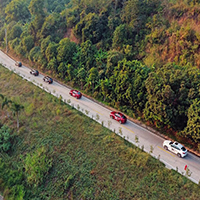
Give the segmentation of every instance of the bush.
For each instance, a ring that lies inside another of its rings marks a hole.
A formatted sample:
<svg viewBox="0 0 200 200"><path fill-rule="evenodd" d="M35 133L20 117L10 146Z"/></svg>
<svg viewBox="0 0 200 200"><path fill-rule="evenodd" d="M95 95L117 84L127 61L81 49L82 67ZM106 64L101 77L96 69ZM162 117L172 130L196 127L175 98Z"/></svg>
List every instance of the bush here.
<svg viewBox="0 0 200 200"><path fill-rule="evenodd" d="M10 136L11 130L5 125L3 125L0 130L0 151L2 151L6 152L11 148L11 144L10 139L11 141L11 134Z"/></svg>
<svg viewBox="0 0 200 200"><path fill-rule="evenodd" d="M45 175L49 170L52 166L52 159L49 159L46 155L46 151L44 147L40 148L34 153L32 154L27 154L27 155L24 162L25 166L25 172L27 177L27 181L29 185L38 186L39 183L43 180Z"/></svg>

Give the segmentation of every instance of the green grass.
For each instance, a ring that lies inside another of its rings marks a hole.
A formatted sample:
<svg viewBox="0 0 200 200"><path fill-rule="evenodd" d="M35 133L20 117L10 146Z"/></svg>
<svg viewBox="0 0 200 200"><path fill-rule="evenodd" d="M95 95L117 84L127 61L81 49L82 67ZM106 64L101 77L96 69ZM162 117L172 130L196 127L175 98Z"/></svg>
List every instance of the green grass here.
<svg viewBox="0 0 200 200"><path fill-rule="evenodd" d="M64 199L77 200L83 199L110 200L126 200L173 199L194 199L198 200L200 197L200 186L193 183L190 180L173 170L166 169L163 164L146 153L121 138L81 113L65 104L60 102L53 96L43 91L32 84L24 80L0 66L0 93L13 100L20 103L25 106L25 110L20 114L20 129L16 133L16 119L13 115L9 120L4 117L6 111L10 112L9 109L5 110L0 110L1 123L6 124L13 129L16 134L12 142L12 150L7 153L1 152L2 162L7 163L7 168L18 171L23 173L23 177L17 183L23 186L25 192L24 199L45 199L60 200ZM40 147L45 147L48 158L53 159L53 166L44 177L43 181L36 187L28 185L25 171L23 171L26 154L36 152ZM11 185L4 176L0 178L0 188L8 198L6 199L17 199L12 197ZM1 168L0 175L5 173Z"/></svg>

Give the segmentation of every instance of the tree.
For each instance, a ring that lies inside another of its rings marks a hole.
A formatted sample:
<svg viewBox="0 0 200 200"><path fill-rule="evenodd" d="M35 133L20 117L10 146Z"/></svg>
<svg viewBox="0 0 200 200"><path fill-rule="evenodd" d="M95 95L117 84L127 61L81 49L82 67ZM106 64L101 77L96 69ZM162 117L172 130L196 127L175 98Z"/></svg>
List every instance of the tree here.
<svg viewBox="0 0 200 200"><path fill-rule="evenodd" d="M87 71L89 71L92 67L96 66L96 60L94 56L96 53L97 49L93 44L92 46L92 42L90 40L86 40L88 41L81 43L81 46L79 56L79 60L80 66L84 66Z"/></svg>
<svg viewBox="0 0 200 200"><path fill-rule="evenodd" d="M39 46L36 46L31 49L28 57L30 61L37 62L39 59L41 55L41 51Z"/></svg>
<svg viewBox="0 0 200 200"><path fill-rule="evenodd" d="M95 56L96 62L99 69L105 68L106 64L106 62L108 54L107 52L102 50L103 49L99 49L94 56Z"/></svg>
<svg viewBox="0 0 200 200"><path fill-rule="evenodd" d="M58 72L60 77L63 78L64 78L67 72L67 64L63 62L62 61L58 67Z"/></svg>
<svg viewBox="0 0 200 200"><path fill-rule="evenodd" d="M77 76L79 80L81 83L81 89L83 89L83 85L86 79L86 71L83 67L79 69L78 72Z"/></svg>
<svg viewBox="0 0 200 200"><path fill-rule="evenodd" d="M25 22L30 19L30 13L28 9L28 2L23 0L13 0L6 6L5 10L6 16L6 20L9 22L14 21L18 22L19 21Z"/></svg>
<svg viewBox="0 0 200 200"><path fill-rule="evenodd" d="M41 36L41 38L45 38L50 35L54 36L58 35L58 32L61 21L60 16L58 13L52 13L52 14L45 18L45 20L42 26L40 34Z"/></svg>
<svg viewBox="0 0 200 200"><path fill-rule="evenodd" d="M107 61L106 69L106 73L105 73L108 78L110 78L113 74L114 69L118 64L119 61L123 60L124 56L120 51L114 50L112 50L108 52Z"/></svg>
<svg viewBox="0 0 200 200"><path fill-rule="evenodd" d="M57 55L57 59L59 63L62 62L69 63L67 64L72 64L72 61L73 55L76 51L77 50L76 45L76 43L72 42L71 42L69 38L66 38L62 39L59 43L58 50L57 48L58 53Z"/></svg>
<svg viewBox="0 0 200 200"><path fill-rule="evenodd" d="M149 74L149 76L146 81L145 85L147 90L147 101L144 112L146 119L157 124L158 127L163 126L168 126L173 128L176 130L183 130L187 124L187 113L188 109L192 103L195 98L200 98L198 90L199 84L200 74L199 70L194 67L189 66L181 67L177 65L173 64L169 64L162 67L157 68Z"/></svg>
<svg viewBox="0 0 200 200"><path fill-rule="evenodd" d="M94 87L95 83L98 79L98 70L94 67L92 67L89 72L89 79L88 79L92 84L92 92L94 92Z"/></svg>
<svg viewBox="0 0 200 200"><path fill-rule="evenodd" d="M23 47L24 48L26 52L30 52L30 51L34 46L34 38L30 35L28 36L27 36L22 39L22 43Z"/></svg>
<svg viewBox="0 0 200 200"><path fill-rule="evenodd" d="M194 141L194 142L199 143L200 141L200 101L199 99L195 99L193 103L190 107L189 107L187 116L188 118L187 125L183 131L180 134L185 137L188 137Z"/></svg>
<svg viewBox="0 0 200 200"><path fill-rule="evenodd" d="M48 47L46 49L45 53L45 57L46 57L48 62L52 59L57 57L57 52L58 44L57 44L53 42L49 43Z"/></svg>
<svg viewBox="0 0 200 200"><path fill-rule="evenodd" d="M12 40L16 38L19 38L22 32L22 29L20 25L16 24L17 25L14 25L10 31L9 33L8 31L8 40Z"/></svg>
<svg viewBox="0 0 200 200"><path fill-rule="evenodd" d="M101 84L100 82L101 86L100 84L101 88L101 93L102 93L104 97L104 101L106 101L106 97L107 99L109 95L112 91L111 83L110 83L109 79L104 79L106 80L101 80Z"/></svg>
<svg viewBox="0 0 200 200"><path fill-rule="evenodd" d="M133 45L133 40L135 36L135 33L133 29L132 31L132 27L131 29L127 24L120 24L115 30L113 34L112 47L117 50L119 50L123 49L123 46L129 45Z"/></svg>
<svg viewBox="0 0 200 200"><path fill-rule="evenodd" d="M118 102L121 106L125 106L129 107L135 111L137 111L142 112L145 106L147 100L146 97L147 93L146 95L145 81L147 78L150 71L150 69L145 66L140 62L135 60L131 61L127 61L126 59L122 59L124 60L118 62L118 64L114 69L113 74L109 79L113 89L112 96L112 101L114 101Z"/></svg>
<svg viewBox="0 0 200 200"><path fill-rule="evenodd" d="M14 116L16 115L17 119L17 129L19 129L19 116L20 112L24 109L24 106L20 104L13 102L12 101L11 110L12 111Z"/></svg>
<svg viewBox="0 0 200 200"><path fill-rule="evenodd" d="M9 105L13 102L6 97L1 94L0 93L0 97L1 97L3 101L1 105L2 111L5 106L9 107ZM7 115L9 116L8 112Z"/></svg>
<svg viewBox="0 0 200 200"><path fill-rule="evenodd" d="M34 20L33 19L29 25L29 30L34 38L34 41L39 40L40 35L40 31L39 30L41 29L45 19L45 13L43 7L44 9L44 1L42 0L31 0L31 1L28 8L29 8L30 13Z"/></svg>

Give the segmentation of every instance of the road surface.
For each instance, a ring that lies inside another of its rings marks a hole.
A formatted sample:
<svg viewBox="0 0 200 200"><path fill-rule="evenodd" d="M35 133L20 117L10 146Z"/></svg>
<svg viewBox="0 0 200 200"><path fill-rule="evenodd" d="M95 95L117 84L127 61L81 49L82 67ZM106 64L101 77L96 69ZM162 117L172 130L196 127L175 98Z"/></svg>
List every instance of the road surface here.
<svg viewBox="0 0 200 200"><path fill-rule="evenodd" d="M12 70L16 73L21 76L25 79L32 82L32 83L58 97L62 96L63 100L64 101L98 122L108 128L135 145L141 147L143 146L145 151L149 153L156 158L160 158L158 159L165 164L167 168L177 170L180 174L186 175L186 171L184 169L185 165L187 165L191 175L187 177L194 182L198 184L200 181L200 158L189 152L185 158L179 158L174 154L170 152L165 150L162 145L164 139L161 137L136 124L129 120L128 120L126 124L122 125L117 122L109 118L110 110L103 106L89 99L84 96L83 95L81 99L77 99L69 95L70 88L67 87L55 81L51 84L45 83L43 80L43 74L36 77L30 74L30 69L25 66L19 67L15 66L15 61L1 51L0 52L0 63L4 66L10 70Z"/></svg>

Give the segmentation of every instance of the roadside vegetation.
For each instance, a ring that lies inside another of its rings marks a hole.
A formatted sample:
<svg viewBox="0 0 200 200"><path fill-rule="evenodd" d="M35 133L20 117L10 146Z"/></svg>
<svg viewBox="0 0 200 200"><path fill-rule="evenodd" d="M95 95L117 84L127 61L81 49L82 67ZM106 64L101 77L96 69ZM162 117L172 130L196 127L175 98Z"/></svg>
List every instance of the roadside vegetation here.
<svg viewBox="0 0 200 200"><path fill-rule="evenodd" d="M13 116L9 107L0 108L0 188L5 199L21 200L24 199L31 200L40 199L97 199L101 200L120 199L188 199L195 200L199 199L200 193L200 186L195 184L185 177L173 170L166 169L162 163L128 142L68 105L37 87L31 83L24 80L12 72L0 66L0 93L6 98L23 106L24 107L19 116L19 130L16 126L16 117ZM0 102L3 106L3 98ZM139 137L137 141L139 144Z"/></svg>

